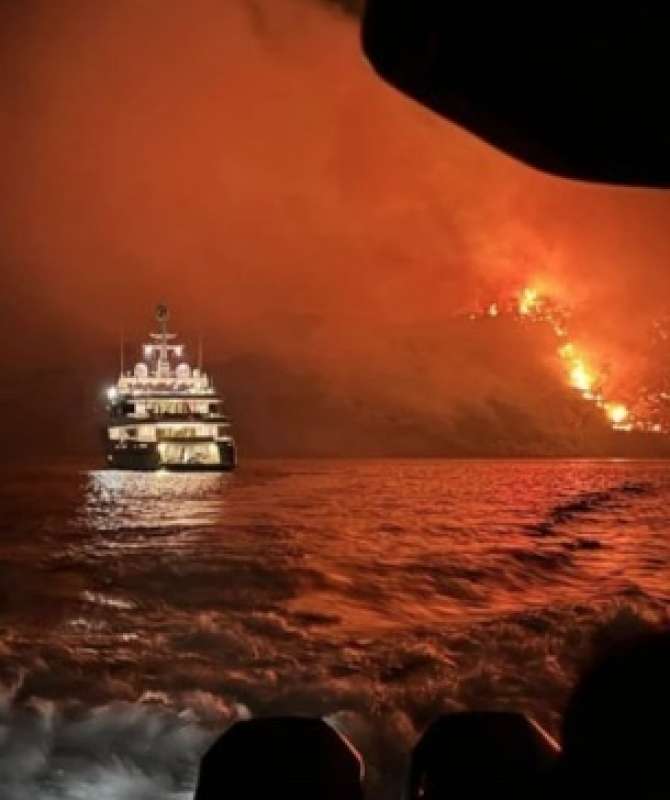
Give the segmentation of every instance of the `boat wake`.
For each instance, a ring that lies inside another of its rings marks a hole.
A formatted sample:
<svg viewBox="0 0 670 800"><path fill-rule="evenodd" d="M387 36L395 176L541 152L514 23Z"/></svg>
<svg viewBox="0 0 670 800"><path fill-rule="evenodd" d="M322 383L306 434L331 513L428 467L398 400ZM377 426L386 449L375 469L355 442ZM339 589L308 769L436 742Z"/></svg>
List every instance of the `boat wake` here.
<svg viewBox="0 0 670 800"><path fill-rule="evenodd" d="M419 734L436 714L451 710L486 708L520 710L531 714L555 733L558 714L578 670L591 651L645 630L658 623L660 609L644 597L610 606L595 614L584 609L561 610L539 609L440 634L417 631L405 641L351 642L347 649L350 670L317 670L311 679L303 672L291 687L286 675L281 690L248 685L245 694L253 699L249 707L211 690L181 691L174 686L145 692L135 701L110 698L106 703L89 704L81 699L49 699L26 689L49 691L49 675L20 677L10 686L0 687L0 777L4 800L156 800L192 800L199 759L216 736L234 722L256 714L301 713L321 715L353 741L366 760L369 797L379 800L396 798L409 751ZM127 696L127 686L118 681L118 694ZM565 643L570 641L572 649L568 660Z"/></svg>
<svg viewBox="0 0 670 800"><path fill-rule="evenodd" d="M638 496L650 493L654 487L649 483L641 483L626 482L604 490L580 493L573 499L558 504L550 508L545 519L537 523L528 526L529 530L541 535L551 534L558 527L571 522L579 517L596 511L602 508L610 509L624 498L628 496Z"/></svg>

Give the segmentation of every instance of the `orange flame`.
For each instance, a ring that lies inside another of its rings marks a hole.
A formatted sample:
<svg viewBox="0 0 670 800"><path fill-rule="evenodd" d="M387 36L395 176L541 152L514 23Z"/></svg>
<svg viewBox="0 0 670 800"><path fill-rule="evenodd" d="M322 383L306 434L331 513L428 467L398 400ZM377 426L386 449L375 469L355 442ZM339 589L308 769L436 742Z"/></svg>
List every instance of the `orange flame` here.
<svg viewBox="0 0 670 800"><path fill-rule="evenodd" d="M575 358L575 348L572 342L567 342L559 348L558 352L561 358L565 360L569 360Z"/></svg>
<svg viewBox="0 0 670 800"><path fill-rule="evenodd" d="M604 406L605 412L609 420L615 427L620 426L627 422L629 415L629 410L624 404L617 402L607 402Z"/></svg>
<svg viewBox="0 0 670 800"><path fill-rule="evenodd" d="M581 359L575 359L570 366L569 377L570 385L577 389L584 394L591 394L596 379L595 375L591 372Z"/></svg>

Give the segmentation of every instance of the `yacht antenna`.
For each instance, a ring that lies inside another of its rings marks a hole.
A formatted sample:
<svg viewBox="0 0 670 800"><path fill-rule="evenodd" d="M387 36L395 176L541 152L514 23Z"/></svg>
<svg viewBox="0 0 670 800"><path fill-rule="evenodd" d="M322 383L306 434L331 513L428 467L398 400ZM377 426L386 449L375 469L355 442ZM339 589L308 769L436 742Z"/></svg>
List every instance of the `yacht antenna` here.
<svg viewBox="0 0 670 800"><path fill-rule="evenodd" d="M169 318L169 312L168 307L164 304L158 304L156 311L156 318L160 325L160 340L159 363L159 372L168 365L168 345L167 322Z"/></svg>
<svg viewBox="0 0 670 800"><path fill-rule="evenodd" d="M201 332L198 339L198 369L202 372L203 358L203 338Z"/></svg>

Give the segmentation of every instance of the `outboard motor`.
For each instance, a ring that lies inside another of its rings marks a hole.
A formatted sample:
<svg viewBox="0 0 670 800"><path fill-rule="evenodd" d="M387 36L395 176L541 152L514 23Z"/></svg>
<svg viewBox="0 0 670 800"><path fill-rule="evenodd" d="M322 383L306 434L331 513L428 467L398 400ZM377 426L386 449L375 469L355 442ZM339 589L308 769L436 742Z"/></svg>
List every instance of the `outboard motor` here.
<svg viewBox="0 0 670 800"><path fill-rule="evenodd" d="M432 723L413 750L406 795L407 800L443 800L454 798L480 798L524 800L541 796L542 786L558 755L558 745L536 723L519 713L497 712L467 712L443 715Z"/></svg>
<svg viewBox="0 0 670 800"><path fill-rule="evenodd" d="M237 722L220 737L203 756L194 800L269 800L274 797L286 800L362 800L363 761L348 740L320 718L300 717L273 717Z"/></svg>

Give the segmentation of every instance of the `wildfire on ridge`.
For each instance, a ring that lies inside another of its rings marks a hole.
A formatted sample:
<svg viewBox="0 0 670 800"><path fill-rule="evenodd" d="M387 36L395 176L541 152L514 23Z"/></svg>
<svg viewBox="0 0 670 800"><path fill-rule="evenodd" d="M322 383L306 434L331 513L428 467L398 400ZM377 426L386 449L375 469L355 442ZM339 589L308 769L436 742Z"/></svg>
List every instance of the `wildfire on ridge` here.
<svg viewBox="0 0 670 800"><path fill-rule="evenodd" d="M600 371L593 367L587 355L573 342L567 339L568 334L567 327L569 312L531 286L522 288L507 307L496 302L490 303L484 313L490 317L496 317L503 313L511 314L521 321L542 322L549 325L560 343L557 349L557 354L564 366L568 384L582 395L584 399L595 404L601 410L612 427L617 430L629 431L634 428L655 430L634 419L628 407L623 403L617 400L606 399L603 393L603 377ZM477 318L478 314L470 314L471 319Z"/></svg>
<svg viewBox="0 0 670 800"><path fill-rule="evenodd" d="M560 319L552 310L552 305L544 300L537 290L531 287L524 287L518 295L517 307L519 315L524 317L535 316L550 324L556 336L562 343L558 348L558 354L565 365L569 385L578 390L584 399L593 402L602 410L614 429L630 431L633 426L630 420L630 412L626 405L618 401L606 400L603 395L602 378L598 371L592 367L584 353L579 351L572 341L564 341L567 335L565 320L568 314L562 313Z"/></svg>

